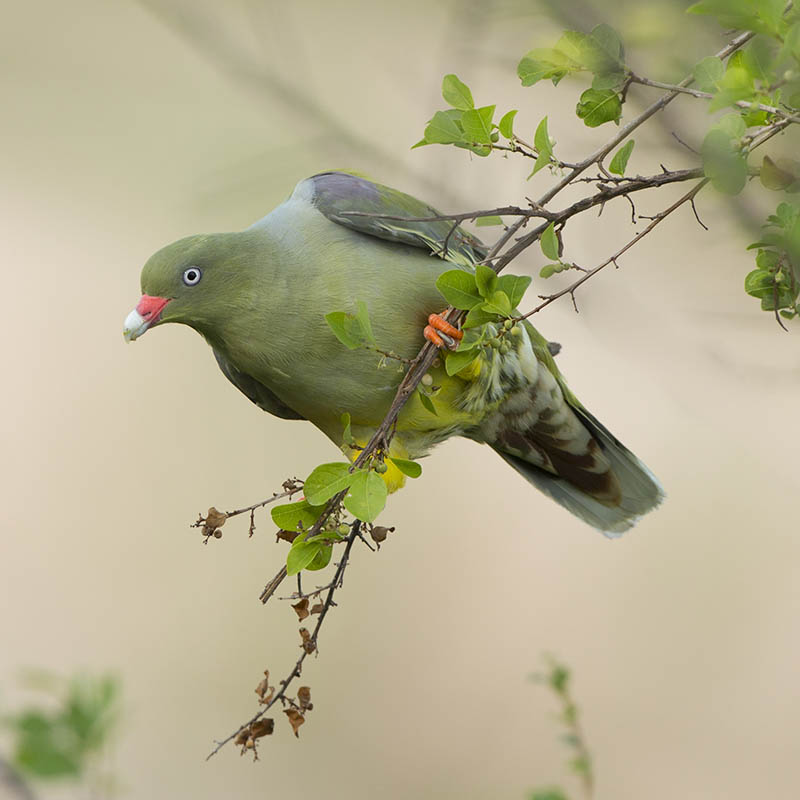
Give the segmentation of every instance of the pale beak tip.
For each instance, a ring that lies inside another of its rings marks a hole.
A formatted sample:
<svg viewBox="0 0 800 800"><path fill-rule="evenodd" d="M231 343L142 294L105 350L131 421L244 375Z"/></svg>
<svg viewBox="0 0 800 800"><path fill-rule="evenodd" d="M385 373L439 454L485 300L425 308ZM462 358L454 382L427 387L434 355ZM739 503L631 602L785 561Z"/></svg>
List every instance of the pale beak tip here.
<svg viewBox="0 0 800 800"><path fill-rule="evenodd" d="M123 334L126 344L134 341L148 329L150 323L141 316L138 311L134 309L126 318L124 323Z"/></svg>

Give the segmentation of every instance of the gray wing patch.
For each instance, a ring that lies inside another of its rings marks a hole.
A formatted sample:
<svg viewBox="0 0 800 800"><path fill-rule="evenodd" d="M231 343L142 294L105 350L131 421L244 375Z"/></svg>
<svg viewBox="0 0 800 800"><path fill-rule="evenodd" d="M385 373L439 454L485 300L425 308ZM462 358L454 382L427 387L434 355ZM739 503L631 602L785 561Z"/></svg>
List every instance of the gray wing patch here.
<svg viewBox="0 0 800 800"><path fill-rule="evenodd" d="M238 370L214 348L214 355L221 370L228 380L250 400L262 409L280 418L300 420L305 418L284 404L274 393L261 383L245 373Z"/></svg>
<svg viewBox="0 0 800 800"><path fill-rule="evenodd" d="M379 216L354 216L347 212L356 212L393 217L419 218L440 215L435 209L410 195L346 172L327 172L310 177L314 189L312 204L331 221L364 234L387 240L430 250L436 255L459 266L470 267L485 257L489 250L482 242L460 227L453 228L453 223L449 220L405 222L400 219L386 219ZM447 240L447 251L443 248Z"/></svg>

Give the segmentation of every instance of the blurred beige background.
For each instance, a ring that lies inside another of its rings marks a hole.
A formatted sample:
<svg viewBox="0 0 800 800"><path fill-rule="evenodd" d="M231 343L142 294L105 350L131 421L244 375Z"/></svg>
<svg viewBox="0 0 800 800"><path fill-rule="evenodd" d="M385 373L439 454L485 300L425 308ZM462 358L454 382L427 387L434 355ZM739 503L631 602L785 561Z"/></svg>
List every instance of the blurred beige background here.
<svg viewBox="0 0 800 800"><path fill-rule="evenodd" d="M608 542L538 494L487 450L463 441L447 443L424 463L424 477L393 498L384 518L399 528L377 556L358 548L338 605L322 632L321 656L304 671L316 706L297 741L283 721L255 764L230 747L204 763L212 740L229 734L255 707L253 690L265 666L282 675L297 654L297 623L286 603L261 607L257 596L284 556L263 513L254 539L234 521L206 548L187 524L212 503L226 509L253 502L337 452L311 425L275 420L251 405L225 381L203 341L189 329L168 326L126 348L121 323L138 298L139 267L161 245L190 233L243 228L283 200L298 179L330 167L354 167L454 211L520 201L547 186L547 171L526 184L526 164L438 147L409 151L436 107L442 74L455 70L481 101L519 108L518 129L531 131L545 113L562 157L577 159L609 136L609 129L585 130L573 115L579 84L521 89L513 71L517 58L558 31L542 5L517 2L243 2L33 2L4 5L0 45L0 258L3 293L0 499L5 519L0 550L0 700L14 707L19 669L32 664L64 672L115 670L123 680L125 713L111 763L125 797L523 798L533 786L556 782L569 786L552 697L526 679L549 650L570 664L603 799L797 797L800 629L797 436L800 365L797 324L788 336L741 291L754 233L746 209L703 193L697 205L711 232L702 232L686 209L579 294L579 316L563 301L540 315L536 325L564 347L559 363L586 404L660 475L669 501L621 541ZM679 4L627 3L610 8L565 2L558 11L590 26L596 13L627 31L632 63L674 80L676 65L704 57L724 40L710 22L690 36ZM692 163L668 131L698 140L688 99L638 140L630 168L643 173ZM627 203L571 225L567 256L590 267L633 236ZM641 213L655 213L676 194L638 200ZM541 257L532 251L515 269L538 272Z"/></svg>

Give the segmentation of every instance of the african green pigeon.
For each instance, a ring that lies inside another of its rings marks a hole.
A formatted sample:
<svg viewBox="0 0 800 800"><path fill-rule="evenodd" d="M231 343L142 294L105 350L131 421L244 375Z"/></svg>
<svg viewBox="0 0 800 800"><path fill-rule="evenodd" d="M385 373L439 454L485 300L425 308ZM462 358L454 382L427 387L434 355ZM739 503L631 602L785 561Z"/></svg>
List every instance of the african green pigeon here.
<svg viewBox="0 0 800 800"><path fill-rule="evenodd" d="M434 284L441 273L454 267L471 271L487 250L476 238L447 221L405 222L372 216L421 218L438 215L434 209L410 196L347 172L326 172L301 181L287 201L243 232L190 236L165 247L150 258L141 275L142 299L125 321L124 338L133 340L158 323L175 322L191 326L207 340L224 375L257 406L284 419L309 420L339 446L345 445L343 415L349 414L356 443L366 442L385 416L402 376L402 368L380 368L374 349L344 347L324 319L332 311L354 311L359 301L366 304L377 343L403 358L413 358L421 347L427 318L446 304ZM526 321L515 326L510 347L484 349L471 367L450 377L437 361L427 382L440 388L430 397L436 413L415 393L401 412L389 455L418 459L443 440L458 434L490 446L525 478L581 519L609 535L621 533L661 502L664 494L652 473L578 402L557 369L544 338ZM384 476L391 489L398 487L402 477L392 466Z"/></svg>

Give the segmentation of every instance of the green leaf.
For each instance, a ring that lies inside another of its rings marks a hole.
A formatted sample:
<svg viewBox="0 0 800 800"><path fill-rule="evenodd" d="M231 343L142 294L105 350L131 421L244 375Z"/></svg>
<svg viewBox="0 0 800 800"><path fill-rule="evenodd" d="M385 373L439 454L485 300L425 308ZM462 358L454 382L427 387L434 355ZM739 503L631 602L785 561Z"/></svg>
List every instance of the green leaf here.
<svg viewBox="0 0 800 800"><path fill-rule="evenodd" d="M768 189L776 191L794 191L800 184L800 162L788 159L778 159L777 162L765 154L760 171L760 179L763 186Z"/></svg>
<svg viewBox="0 0 800 800"><path fill-rule="evenodd" d="M450 352L446 355L445 364L445 368L448 375L453 376L470 365L478 357L472 349L467 351Z"/></svg>
<svg viewBox="0 0 800 800"><path fill-rule="evenodd" d="M635 140L628 140L617 152L614 156L609 166L609 171L619 175L624 176L628 161L635 145Z"/></svg>
<svg viewBox="0 0 800 800"><path fill-rule="evenodd" d="M548 119L546 115L538 125L534 135L534 145L538 154L532 173L529 177L535 174L541 169L549 165L552 160L552 147L548 131Z"/></svg>
<svg viewBox="0 0 800 800"><path fill-rule="evenodd" d="M496 319L496 315L490 312L483 310L479 305L469 311L462 324L462 328L467 330L481 326ZM498 287L503 278L499 278Z"/></svg>
<svg viewBox="0 0 800 800"><path fill-rule="evenodd" d="M545 279L550 277L555 274L562 271L560 263L552 263L546 265L542 267L539 273L540 277Z"/></svg>
<svg viewBox="0 0 800 800"><path fill-rule="evenodd" d="M744 188L748 173L746 158L734 145L733 141L724 130L712 129L705 137L701 150L703 161L704 172L718 191L733 195L737 194Z"/></svg>
<svg viewBox="0 0 800 800"><path fill-rule="evenodd" d="M511 316L512 310L510 300L507 294L501 290L497 290L492 295L483 305L484 310L490 311L505 317Z"/></svg>
<svg viewBox="0 0 800 800"><path fill-rule="evenodd" d="M507 294L512 308L516 308L520 303L526 291L532 280L531 276L523 276L507 274L499 277L497 288ZM470 318L468 313L467 318Z"/></svg>
<svg viewBox="0 0 800 800"><path fill-rule="evenodd" d="M335 311L325 315L325 320L338 340L349 349L356 349L362 346L361 334L361 326L352 315L342 311Z"/></svg>
<svg viewBox="0 0 800 800"><path fill-rule="evenodd" d="M350 464L342 462L333 462L320 465L313 470L304 483L304 490L305 498L311 505L318 506L323 504L329 499L346 488L352 483L355 473L350 472Z"/></svg>
<svg viewBox="0 0 800 800"><path fill-rule="evenodd" d="M530 86L544 79L551 79L555 85L566 75L583 69L582 58L582 46L586 36L581 33L573 31L566 31L553 48L537 48L528 52L519 63L517 72L523 86Z"/></svg>
<svg viewBox="0 0 800 800"><path fill-rule="evenodd" d="M754 98L755 90L753 78L745 67L739 66L739 62L732 58L729 63L720 83L720 87L715 96L710 102L708 107L711 112L724 108L742 100L750 101Z"/></svg>
<svg viewBox="0 0 800 800"><path fill-rule="evenodd" d="M752 40L742 52L742 59L741 63L747 70L751 77L766 85L773 83L777 77L775 72L776 62L776 53L775 40L759 34Z"/></svg>
<svg viewBox="0 0 800 800"><path fill-rule="evenodd" d="M372 344L375 345L376 343L368 313L367 307L364 301L358 299L357 304L357 311L355 318L359 324L363 339Z"/></svg>
<svg viewBox="0 0 800 800"><path fill-rule="evenodd" d="M596 127L610 121L618 122L621 116L622 104L619 95L614 91L609 89L603 90L598 90L590 88L583 93L576 108L577 116L583 120L585 125L589 127Z"/></svg>
<svg viewBox="0 0 800 800"><path fill-rule="evenodd" d="M757 269L750 272L745 278L744 289L747 294L760 299L774 295L774 277L771 273L761 269Z"/></svg>
<svg viewBox="0 0 800 800"><path fill-rule="evenodd" d="M784 0L703 0L687 8L688 13L708 15L715 17L719 24L726 28L732 28L764 33L777 33L780 28L781 15L785 6Z"/></svg>
<svg viewBox="0 0 800 800"><path fill-rule="evenodd" d="M490 297L496 289L498 278L497 273L489 266L482 264L477 264L475 276L478 291L483 298Z"/></svg>
<svg viewBox="0 0 800 800"><path fill-rule="evenodd" d="M623 71L598 74L595 75L592 81L591 88L598 90L609 90L607 89L619 90L624 83L627 76Z"/></svg>
<svg viewBox="0 0 800 800"><path fill-rule="evenodd" d="M540 240L540 246L543 253L547 258L556 261L560 258L559 248L559 244L555 229L554 223L552 221L542 234Z"/></svg>
<svg viewBox="0 0 800 800"><path fill-rule="evenodd" d="M694 77L698 89L705 92L714 92L718 90L724 73L724 65L720 58L714 56L710 56L705 58L696 65L693 72Z"/></svg>
<svg viewBox="0 0 800 800"><path fill-rule="evenodd" d="M484 331L475 328L471 328L466 330L463 337L458 344L457 351L461 352L475 349L477 347L483 343L484 335ZM496 314L491 317L492 320L496 319ZM477 309L472 310L483 310L481 306Z"/></svg>
<svg viewBox="0 0 800 800"><path fill-rule="evenodd" d="M425 141L429 143L450 144L464 141L464 134L462 129L451 116L447 112L437 111L426 127L424 133Z"/></svg>
<svg viewBox="0 0 800 800"><path fill-rule="evenodd" d="M412 478L418 478L422 473L422 467L416 461L397 458L388 458L402 473Z"/></svg>
<svg viewBox="0 0 800 800"><path fill-rule="evenodd" d="M342 414L340 419L343 426L343 435L342 439L345 444L353 444L354 442L351 429L351 418L349 413L346 412Z"/></svg>
<svg viewBox="0 0 800 800"><path fill-rule="evenodd" d="M373 471L359 470L354 474L354 479L344 499L344 507L357 518L365 522L372 522L384 508L388 492L386 484L380 476Z"/></svg>
<svg viewBox="0 0 800 800"><path fill-rule="evenodd" d="M447 302L455 308L466 310L470 309L479 304L482 300L477 287L475 275L463 270L450 270L441 274L436 282L436 286Z"/></svg>
<svg viewBox="0 0 800 800"><path fill-rule="evenodd" d="M306 530L312 527L323 511L325 505L313 506L306 499L272 507L270 513L273 521L281 530L297 531L300 525Z"/></svg>
<svg viewBox="0 0 800 800"><path fill-rule="evenodd" d="M317 542L311 543L303 541L299 536L293 543L287 555L287 575L292 576L307 568L312 563L319 553L321 548L326 547Z"/></svg>
<svg viewBox="0 0 800 800"><path fill-rule="evenodd" d="M428 411L435 416L438 416L438 413L430 397L423 392L418 389L417 395L423 407Z"/></svg>
<svg viewBox="0 0 800 800"><path fill-rule="evenodd" d="M305 569L309 571L315 571L323 569L329 565L332 556L333 548L330 544L317 544L318 551L310 563L306 565Z"/></svg>
<svg viewBox="0 0 800 800"><path fill-rule="evenodd" d="M513 137L513 122L518 110L510 110L501 118L498 124L498 128L500 132L505 138L510 139Z"/></svg>
<svg viewBox="0 0 800 800"><path fill-rule="evenodd" d="M606 24L600 24L593 29L590 34L582 40L581 55L581 60L587 69L597 74L604 75L610 73L620 73L624 65L624 50L621 38L615 30Z"/></svg>
<svg viewBox="0 0 800 800"><path fill-rule="evenodd" d="M502 225L504 224L502 218L498 215L492 215L488 216L481 216L476 219L475 223L478 227L489 226Z"/></svg>
<svg viewBox="0 0 800 800"><path fill-rule="evenodd" d="M469 142L486 145L491 145L492 121L496 106L492 105L466 111L462 114L462 125L464 130L463 139Z"/></svg>
<svg viewBox="0 0 800 800"><path fill-rule="evenodd" d="M471 91L468 86L461 81L455 74L449 74L444 76L442 87L442 95L445 101L454 108L462 110L468 110L474 108L474 103Z"/></svg>
<svg viewBox="0 0 800 800"><path fill-rule="evenodd" d="M745 135L746 130L746 126L740 114L735 112L723 115L717 122L714 127L722 131L731 139L738 139Z"/></svg>

